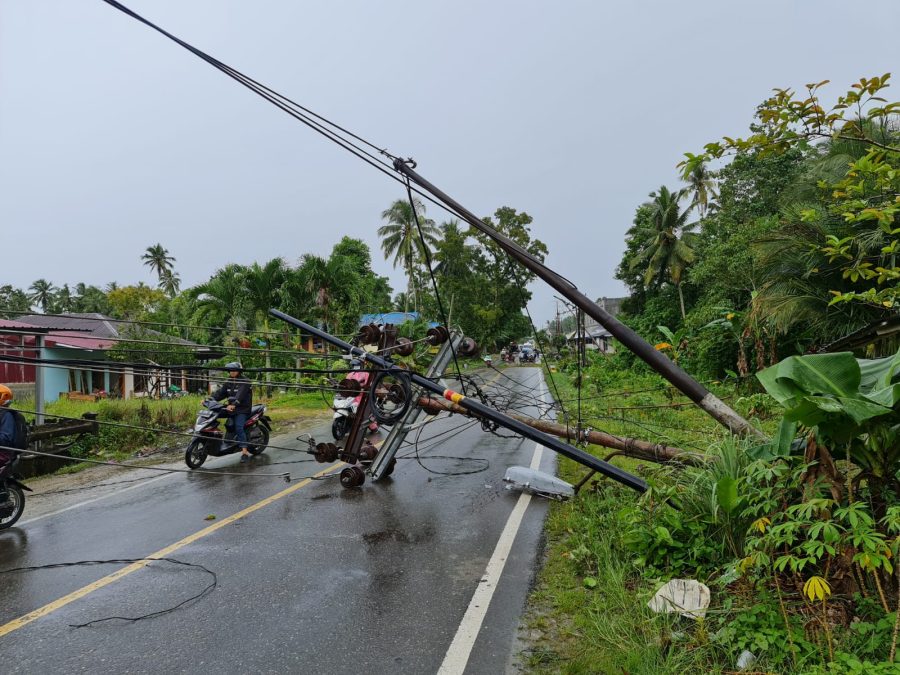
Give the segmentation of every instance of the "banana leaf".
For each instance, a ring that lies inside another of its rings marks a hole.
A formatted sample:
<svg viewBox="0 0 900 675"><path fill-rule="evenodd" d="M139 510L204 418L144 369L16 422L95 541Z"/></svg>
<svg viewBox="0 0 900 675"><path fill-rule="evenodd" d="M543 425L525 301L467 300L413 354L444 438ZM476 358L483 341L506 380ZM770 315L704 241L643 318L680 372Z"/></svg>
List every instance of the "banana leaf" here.
<svg viewBox="0 0 900 675"><path fill-rule="evenodd" d="M756 375L769 394L785 407L785 419L809 427L817 427L834 440L846 441L856 435L867 421L892 413L892 407L900 397L900 383L891 383L900 364L900 356L879 359L877 364L856 359L850 351L841 353L792 356Z"/></svg>

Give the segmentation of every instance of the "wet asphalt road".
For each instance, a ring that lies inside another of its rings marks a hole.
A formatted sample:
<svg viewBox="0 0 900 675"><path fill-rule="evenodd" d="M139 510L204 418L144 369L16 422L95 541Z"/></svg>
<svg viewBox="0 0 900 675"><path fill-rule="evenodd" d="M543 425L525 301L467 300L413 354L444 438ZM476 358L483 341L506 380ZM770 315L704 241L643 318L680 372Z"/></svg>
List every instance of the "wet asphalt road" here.
<svg viewBox="0 0 900 675"><path fill-rule="evenodd" d="M113 621L78 629L69 626L113 615L136 616L170 607L202 590L209 580L202 571L159 563L140 569L0 637L4 673L141 672L196 672L437 673L519 494L505 489L501 480L508 465L531 463L536 444L528 440L491 436L461 417L442 418L423 429L420 445L422 462L438 471L472 471L485 463L436 457L442 455L489 460L484 472L451 477L428 473L413 458L401 459L392 478L345 491L335 479L310 482L168 555L202 565L217 573L218 585L209 595L174 612L134 623ZM242 477L176 474L59 514L24 524L0 535L0 569L71 561L146 557L289 487L279 480L247 480ZM509 668L519 620L538 559L546 502L531 500L468 662L467 673L503 673ZM12 621L123 568L123 564L56 568L0 576L0 632ZM315 463L277 464L308 457L284 450L270 450L248 465L240 466L235 455L206 462L205 468L221 468L246 473L290 470L294 476L309 475L326 467ZM499 392L515 378L529 395L537 395L542 376L536 368L504 370L507 376L484 375ZM553 471L555 456L545 449L541 468ZM281 436L273 444L301 447L291 436ZM322 441L329 437L326 425L314 430ZM520 401L516 409L535 414Z"/></svg>

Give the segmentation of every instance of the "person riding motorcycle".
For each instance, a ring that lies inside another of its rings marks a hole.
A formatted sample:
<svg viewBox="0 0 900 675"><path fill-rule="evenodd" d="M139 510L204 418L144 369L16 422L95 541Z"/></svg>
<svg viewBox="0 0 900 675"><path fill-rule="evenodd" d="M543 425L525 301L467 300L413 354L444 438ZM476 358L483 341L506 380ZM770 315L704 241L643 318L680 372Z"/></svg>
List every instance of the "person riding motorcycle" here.
<svg viewBox="0 0 900 675"><path fill-rule="evenodd" d="M14 414L6 409L13 400L13 394L11 389L4 385L0 385L0 447L0 477L6 472L16 457L16 452L7 448L15 448L16 436L16 426ZM9 494L0 482L0 506L5 505L9 498Z"/></svg>
<svg viewBox="0 0 900 675"><path fill-rule="evenodd" d="M248 462L251 457L249 451L245 429L245 425L252 409L252 390L250 381L243 374L243 367L241 363L235 361L225 365L224 370L228 371L229 379L211 394L211 398L218 401L228 398L227 410L230 414L236 439L241 449L241 463Z"/></svg>

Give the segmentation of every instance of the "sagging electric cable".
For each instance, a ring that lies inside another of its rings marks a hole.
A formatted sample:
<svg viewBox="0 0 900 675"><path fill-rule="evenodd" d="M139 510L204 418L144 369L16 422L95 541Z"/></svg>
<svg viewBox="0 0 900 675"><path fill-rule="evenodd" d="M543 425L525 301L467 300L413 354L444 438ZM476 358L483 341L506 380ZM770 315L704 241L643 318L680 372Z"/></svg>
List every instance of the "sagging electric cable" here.
<svg viewBox="0 0 900 675"><path fill-rule="evenodd" d="M416 165L411 159L405 160L389 152L383 147L371 142L318 114L209 55L163 29L115 0L102 1L158 32L195 55L296 119L314 131L325 137L390 178L402 184L408 176L400 177L398 163ZM451 206L431 191L414 188L414 192L448 212L472 224L492 238L507 252L514 250L520 255L528 258L547 273L573 289L577 286L568 279L546 266L542 261L518 244L495 229L476 219L471 219ZM376 151L380 155L394 160L390 164L353 142L351 138L364 144Z"/></svg>
<svg viewBox="0 0 900 675"><path fill-rule="evenodd" d="M544 357L542 360L542 370L545 368L558 404L563 417L563 422L567 428L569 425L569 417L562 401L562 398L553 373L549 365L546 361L546 357L549 353L540 339L538 331L529 310L528 303L524 293L524 287L521 282L517 273L515 263L512 267L512 271L520 297L535 339L537 341L539 350ZM507 253L513 263L517 262Z"/></svg>
<svg viewBox="0 0 900 675"><path fill-rule="evenodd" d="M163 364L142 362L114 361L83 359L67 359L6 355L0 347L0 362L40 365L74 367L82 369L91 368L106 368L120 372L124 369L158 372L163 371L177 371L223 373L229 370L224 366L214 366L183 364ZM284 373L310 375L347 375L355 371L347 368L320 368L262 367L246 367L241 370L246 373ZM292 383L274 381L259 383L268 386L288 385ZM371 368L371 372L381 372L386 369ZM184 377L191 378L190 374Z"/></svg>
<svg viewBox="0 0 900 675"><path fill-rule="evenodd" d="M420 243L432 284L442 323L449 330L449 318L445 310L434 273L430 251L423 232L412 193L411 184L408 177L405 182L409 203L411 211L418 235ZM459 377L464 395L467 395L465 384L462 380L462 374L457 358L456 349L452 349L451 354L456 371Z"/></svg>
<svg viewBox="0 0 900 675"><path fill-rule="evenodd" d="M103 316L89 316L84 313L78 313L76 318L80 321L122 324L144 327L182 328L199 330L207 332L214 331L226 332L233 329L223 326L206 326L198 324L190 324L122 319ZM58 313L25 311L13 308L0 308L0 315L4 316L23 317L63 318L69 319L73 318L73 313ZM283 337L292 335L287 331L267 331L256 329L241 329L242 335L261 335ZM54 328L39 326L34 327L52 331L67 330L62 328ZM339 337L352 337L353 334L334 334Z"/></svg>
<svg viewBox="0 0 900 675"><path fill-rule="evenodd" d="M0 570L0 575L11 575L42 570L66 568L70 567L121 564L131 565L146 563L145 567L150 568L152 562L163 562L203 571L211 578L208 584L199 592L171 607L132 617L120 616L113 616L105 617L78 624L68 624L72 628L81 628L88 627L101 623L117 620L132 623L170 613L201 599L214 590L217 585L217 574L200 563L191 563L169 557L151 558L143 557L141 558L124 558L100 560L86 560L19 567Z"/></svg>
<svg viewBox="0 0 900 675"><path fill-rule="evenodd" d="M182 432L156 427L150 427L98 419L88 420L82 417L76 417L66 416L45 412L40 413L34 410L11 407L5 409L16 411L23 414L34 415L42 415L45 417L81 422L89 422L112 427L131 429L153 433L190 438L196 438L195 434L191 432ZM267 448L292 452L307 452L302 449L266 444Z"/></svg>
<svg viewBox="0 0 900 675"><path fill-rule="evenodd" d="M0 445L1 450L53 458L80 463L87 463L110 466L118 468L137 469L169 473L180 473L221 476L237 476L245 478L257 478L262 479L279 478L289 483L292 479L289 472L273 474L265 473L253 473L218 471L199 469L187 469L159 467L148 465L142 465L119 462L73 457L56 453L50 453L32 450L24 451L14 447Z"/></svg>

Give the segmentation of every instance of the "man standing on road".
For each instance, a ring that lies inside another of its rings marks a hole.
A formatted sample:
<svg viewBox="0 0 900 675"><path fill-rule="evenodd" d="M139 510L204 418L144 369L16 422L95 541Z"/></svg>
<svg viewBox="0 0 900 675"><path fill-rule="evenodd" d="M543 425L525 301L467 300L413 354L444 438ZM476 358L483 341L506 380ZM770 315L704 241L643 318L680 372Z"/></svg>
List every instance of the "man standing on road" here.
<svg viewBox="0 0 900 675"><path fill-rule="evenodd" d="M231 420L234 425L235 438L241 449L241 463L251 460L248 448L245 425L252 408L252 390L250 381L242 375L243 369L241 362L229 362L224 368L229 373L229 379L210 396L215 400L220 401L227 398L228 402L227 410L231 413Z"/></svg>

